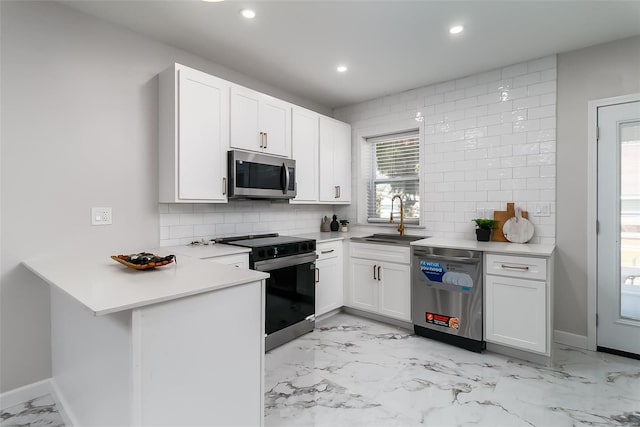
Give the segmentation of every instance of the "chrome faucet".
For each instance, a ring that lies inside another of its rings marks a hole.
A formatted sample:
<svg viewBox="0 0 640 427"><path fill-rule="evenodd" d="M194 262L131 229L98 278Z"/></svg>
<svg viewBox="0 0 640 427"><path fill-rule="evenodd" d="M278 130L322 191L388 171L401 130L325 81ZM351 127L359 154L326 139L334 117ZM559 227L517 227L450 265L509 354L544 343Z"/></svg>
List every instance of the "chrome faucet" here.
<svg viewBox="0 0 640 427"><path fill-rule="evenodd" d="M400 201L400 223L397 229L397 230L400 234L400 236L404 236L405 229L404 222L404 212L402 199L400 195L395 195L392 199L391 208L390 219L390 223L393 223L394 219L393 218L393 203L397 197Z"/></svg>

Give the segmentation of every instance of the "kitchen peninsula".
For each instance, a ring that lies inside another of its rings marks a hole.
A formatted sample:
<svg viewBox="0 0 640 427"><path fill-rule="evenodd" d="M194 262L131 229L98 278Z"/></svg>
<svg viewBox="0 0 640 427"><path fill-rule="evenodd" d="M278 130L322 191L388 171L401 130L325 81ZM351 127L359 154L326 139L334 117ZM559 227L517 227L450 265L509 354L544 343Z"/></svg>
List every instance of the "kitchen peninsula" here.
<svg viewBox="0 0 640 427"><path fill-rule="evenodd" d="M51 285L52 361L52 383L73 425L263 425L264 315L264 283L269 274L179 255L178 263L144 271L129 269L111 260L108 255L89 255L74 257L67 255L36 258L22 262L25 266ZM237 254L246 251L238 247Z"/></svg>

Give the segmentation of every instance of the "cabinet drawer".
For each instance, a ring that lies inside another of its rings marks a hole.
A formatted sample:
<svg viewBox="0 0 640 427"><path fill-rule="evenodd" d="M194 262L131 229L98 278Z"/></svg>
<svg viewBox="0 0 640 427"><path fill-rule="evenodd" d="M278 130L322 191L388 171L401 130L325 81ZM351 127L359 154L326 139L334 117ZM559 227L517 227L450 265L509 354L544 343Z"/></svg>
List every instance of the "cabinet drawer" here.
<svg viewBox="0 0 640 427"><path fill-rule="evenodd" d="M410 247L400 247L389 245L358 243L350 243L350 256L352 257L363 258L380 261L404 264L410 264Z"/></svg>
<svg viewBox="0 0 640 427"><path fill-rule="evenodd" d="M230 265L240 268L249 269L249 263L248 254L238 254L236 255L231 255L221 256L208 259L212 262L223 264Z"/></svg>
<svg viewBox="0 0 640 427"><path fill-rule="evenodd" d="M316 253L318 256L318 260L322 260L334 258L341 256L342 252L342 241L334 241L330 242L318 243L316 247Z"/></svg>
<svg viewBox="0 0 640 427"><path fill-rule="evenodd" d="M543 258L524 257L492 254L486 254L485 260L486 274L521 278L525 278L537 280L546 280L547 276L547 260Z"/></svg>

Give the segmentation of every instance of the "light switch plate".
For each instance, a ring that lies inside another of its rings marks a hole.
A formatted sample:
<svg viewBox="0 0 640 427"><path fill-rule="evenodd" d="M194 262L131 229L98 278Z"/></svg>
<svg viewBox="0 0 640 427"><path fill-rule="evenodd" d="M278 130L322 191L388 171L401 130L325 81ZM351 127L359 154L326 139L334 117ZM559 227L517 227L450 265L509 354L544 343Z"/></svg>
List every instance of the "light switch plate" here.
<svg viewBox="0 0 640 427"><path fill-rule="evenodd" d="M542 217L549 217L550 215L550 203L536 203L535 206L534 213L533 211L533 216Z"/></svg>
<svg viewBox="0 0 640 427"><path fill-rule="evenodd" d="M91 221L92 225L112 225L112 207L92 207L91 210Z"/></svg>

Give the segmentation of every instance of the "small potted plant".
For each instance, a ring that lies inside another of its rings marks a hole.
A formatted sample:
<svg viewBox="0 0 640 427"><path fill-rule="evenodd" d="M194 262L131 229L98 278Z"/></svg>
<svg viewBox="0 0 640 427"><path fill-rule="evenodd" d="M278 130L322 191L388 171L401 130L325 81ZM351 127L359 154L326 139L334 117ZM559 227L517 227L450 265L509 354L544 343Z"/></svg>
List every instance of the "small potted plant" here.
<svg viewBox="0 0 640 427"><path fill-rule="evenodd" d="M341 226L341 231L343 232L347 232L348 230L348 228L349 220L343 219L341 220L339 220L339 222Z"/></svg>
<svg viewBox="0 0 640 427"><path fill-rule="evenodd" d="M491 239L492 231L497 228L497 221L490 219L479 218L471 220L476 223L477 228L475 229L476 233L477 241L490 241Z"/></svg>

